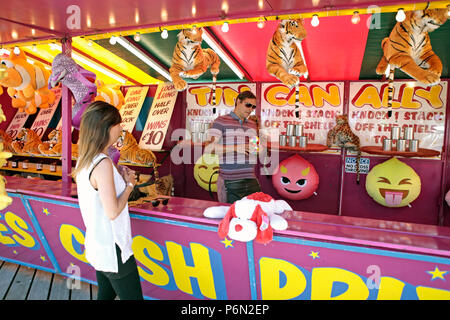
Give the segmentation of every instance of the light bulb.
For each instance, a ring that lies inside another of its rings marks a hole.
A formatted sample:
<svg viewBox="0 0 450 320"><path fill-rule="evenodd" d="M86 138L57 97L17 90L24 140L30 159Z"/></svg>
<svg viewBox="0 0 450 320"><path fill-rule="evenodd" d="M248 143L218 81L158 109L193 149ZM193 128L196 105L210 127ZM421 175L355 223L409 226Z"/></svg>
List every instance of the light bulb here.
<svg viewBox="0 0 450 320"><path fill-rule="evenodd" d="M259 19L257 23L257 27L261 29L264 28L265 24L265 23L263 18L259 18Z"/></svg>
<svg viewBox="0 0 450 320"><path fill-rule="evenodd" d="M314 14L311 21L311 25L314 27L317 27L319 24L319 19L317 14Z"/></svg>
<svg viewBox="0 0 450 320"><path fill-rule="evenodd" d="M89 39L87 44L88 44L89 47L92 47L93 43L94 42L90 39Z"/></svg>
<svg viewBox="0 0 450 320"><path fill-rule="evenodd" d="M221 28L222 32L226 33L227 32L229 31L229 26L228 22L224 22L224 23Z"/></svg>
<svg viewBox="0 0 450 320"><path fill-rule="evenodd" d="M13 50L14 54L19 55L20 54L20 50L16 45Z"/></svg>
<svg viewBox="0 0 450 320"><path fill-rule="evenodd" d="M35 53L37 51L37 47L36 44L33 44L32 49Z"/></svg>
<svg viewBox="0 0 450 320"><path fill-rule="evenodd" d="M193 35L197 34L197 29L195 25L192 27L192 32L191 30L192 34L195 34Z"/></svg>
<svg viewBox="0 0 450 320"><path fill-rule="evenodd" d="M116 36L111 36L110 40L109 41L111 45L115 45L117 41L117 40Z"/></svg>
<svg viewBox="0 0 450 320"><path fill-rule="evenodd" d="M161 33L161 38L163 39L167 39L168 37L168 33L167 29L163 29Z"/></svg>
<svg viewBox="0 0 450 320"><path fill-rule="evenodd" d="M359 13L358 11L355 11L351 19L351 22L354 24L358 24L360 22L360 18Z"/></svg>
<svg viewBox="0 0 450 320"><path fill-rule="evenodd" d="M396 21L401 22L405 20L406 16L404 10L401 8L400 8L397 13L396 16Z"/></svg>
<svg viewBox="0 0 450 320"><path fill-rule="evenodd" d="M134 35L134 39L137 43L138 42L142 39L141 38L140 32L136 32L136 34Z"/></svg>

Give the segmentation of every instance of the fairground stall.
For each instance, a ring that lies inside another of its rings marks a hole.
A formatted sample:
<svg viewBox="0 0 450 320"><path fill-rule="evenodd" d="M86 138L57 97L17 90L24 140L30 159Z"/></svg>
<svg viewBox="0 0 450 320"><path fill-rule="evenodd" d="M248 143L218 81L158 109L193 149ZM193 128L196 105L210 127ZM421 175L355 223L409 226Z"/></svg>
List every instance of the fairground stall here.
<svg viewBox="0 0 450 320"><path fill-rule="evenodd" d="M450 27L447 1L301 1L256 0L250 1L45 1L22 0L5 2L0 13L0 89L2 150L0 163L5 184L0 184L0 256L2 260L36 268L95 284L95 272L84 256L84 227L77 200L76 187L70 174L76 162L79 119L85 107L93 100L105 100L121 110L124 132L117 146L121 156L118 163L139 172L139 184L129 201L134 247L145 298L151 299L450 299L450 209L445 197L450 188L449 169L449 114ZM258 134L250 139L257 161L256 172L263 194L235 202L234 220L248 220L259 214L267 224L254 223L256 235L243 241L227 228L231 205L217 201L218 156L204 151L212 121L233 111L238 93L248 90L257 96Z"/></svg>

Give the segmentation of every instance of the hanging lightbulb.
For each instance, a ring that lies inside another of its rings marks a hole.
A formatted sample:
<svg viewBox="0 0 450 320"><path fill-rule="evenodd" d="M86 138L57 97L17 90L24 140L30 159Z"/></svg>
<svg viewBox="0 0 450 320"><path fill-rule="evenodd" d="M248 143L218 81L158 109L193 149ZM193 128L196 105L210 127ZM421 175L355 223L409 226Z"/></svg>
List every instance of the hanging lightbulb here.
<svg viewBox="0 0 450 320"><path fill-rule="evenodd" d="M311 21L311 25L314 27L317 27L319 24L319 19L317 14L314 14Z"/></svg>
<svg viewBox="0 0 450 320"><path fill-rule="evenodd" d="M197 34L197 27L194 25L192 28L192 32L191 30L192 34L195 34L193 35Z"/></svg>
<svg viewBox="0 0 450 320"><path fill-rule="evenodd" d="M92 47L93 43L94 42L90 39L89 39L87 44L88 44L89 47Z"/></svg>
<svg viewBox="0 0 450 320"><path fill-rule="evenodd" d="M117 37L115 36L111 36L110 40L109 41L111 45L115 45L117 41Z"/></svg>
<svg viewBox="0 0 450 320"><path fill-rule="evenodd" d="M224 23L221 28L222 32L226 33L227 32L229 31L229 26L228 22L224 22Z"/></svg>
<svg viewBox="0 0 450 320"><path fill-rule="evenodd" d="M32 51L36 52L37 51L37 47L36 44L33 44L32 49Z"/></svg>
<svg viewBox="0 0 450 320"><path fill-rule="evenodd" d="M360 16L358 11L355 11L353 14L352 19L351 17L351 22L354 24L358 24L360 21Z"/></svg>
<svg viewBox="0 0 450 320"><path fill-rule="evenodd" d="M19 55L20 54L20 50L16 45L13 50L14 54Z"/></svg>
<svg viewBox="0 0 450 320"><path fill-rule="evenodd" d="M257 27L261 29L264 28L265 24L263 17L260 17L257 23Z"/></svg>
<svg viewBox="0 0 450 320"><path fill-rule="evenodd" d="M140 32L136 32L136 34L134 35L134 39L137 43L138 42L141 40L141 36Z"/></svg>
<svg viewBox="0 0 450 320"><path fill-rule="evenodd" d="M168 37L168 33L167 29L163 29L161 33L161 38L163 39L167 39Z"/></svg>
<svg viewBox="0 0 450 320"><path fill-rule="evenodd" d="M401 9L398 9L398 11L396 15L396 21L401 22L405 20L406 16L404 11L403 8L399 8Z"/></svg>

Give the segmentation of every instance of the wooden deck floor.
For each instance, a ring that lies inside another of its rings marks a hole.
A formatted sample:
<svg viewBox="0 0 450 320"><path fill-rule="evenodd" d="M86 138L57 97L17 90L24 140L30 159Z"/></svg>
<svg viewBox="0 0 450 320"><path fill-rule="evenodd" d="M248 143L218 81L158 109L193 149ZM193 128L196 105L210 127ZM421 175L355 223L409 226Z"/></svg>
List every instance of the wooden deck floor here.
<svg viewBox="0 0 450 320"><path fill-rule="evenodd" d="M69 289L67 283L67 278L60 275L47 272L15 264L0 260L0 300L96 300L97 294L97 286L89 284L84 282L80 282L80 289L75 288Z"/></svg>

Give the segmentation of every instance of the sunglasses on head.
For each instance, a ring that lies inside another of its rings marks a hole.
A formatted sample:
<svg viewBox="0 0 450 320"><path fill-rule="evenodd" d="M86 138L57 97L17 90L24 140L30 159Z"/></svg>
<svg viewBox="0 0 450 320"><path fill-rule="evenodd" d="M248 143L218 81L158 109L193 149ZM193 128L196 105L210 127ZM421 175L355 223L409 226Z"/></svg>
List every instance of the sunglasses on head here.
<svg viewBox="0 0 450 320"><path fill-rule="evenodd" d="M257 106L250 103L245 103L245 106L248 108L256 109Z"/></svg>
<svg viewBox="0 0 450 320"><path fill-rule="evenodd" d="M147 202L151 202L153 207L158 207L161 202L164 206L168 204L169 200L169 198L159 198L149 201L144 201Z"/></svg>

